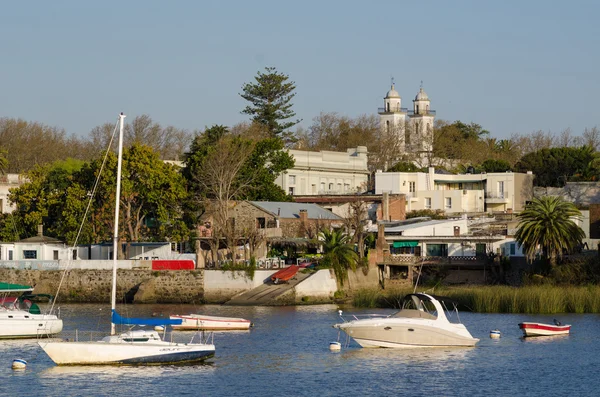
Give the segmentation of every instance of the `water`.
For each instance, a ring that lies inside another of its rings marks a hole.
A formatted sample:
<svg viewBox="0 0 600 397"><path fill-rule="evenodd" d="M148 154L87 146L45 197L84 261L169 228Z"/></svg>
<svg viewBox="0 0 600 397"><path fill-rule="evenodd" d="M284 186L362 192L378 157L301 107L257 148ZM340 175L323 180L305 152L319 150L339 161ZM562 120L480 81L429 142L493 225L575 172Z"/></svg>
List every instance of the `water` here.
<svg viewBox="0 0 600 397"><path fill-rule="evenodd" d="M199 312L212 315L244 317L252 320L256 326L249 332L215 332L216 357L208 364L189 366L140 367L56 367L33 340L0 341L0 395L75 396L166 396L170 395L213 396L350 396L366 395L455 396L566 395L596 395L600 385L600 378L597 374L600 363L600 317L596 315L573 315L545 316L461 313L461 319L473 335L481 340L475 348L399 350L385 349L362 349L353 342L339 352L329 351L329 342L337 340L338 332L330 326L338 321L337 307L333 305L290 307L252 307L161 305L137 305L120 308L124 315L142 315ZM93 305L63 305L61 311L66 331L77 328L107 331L109 306ZM573 325L570 336L522 339L517 324L522 321L551 322L554 317ZM14 358L23 358L30 363L25 371L13 371L10 366ZM496 328L503 332L500 340L489 339L489 331ZM190 339L193 333L178 332L174 336L180 340ZM388 309L378 312L391 313Z"/></svg>

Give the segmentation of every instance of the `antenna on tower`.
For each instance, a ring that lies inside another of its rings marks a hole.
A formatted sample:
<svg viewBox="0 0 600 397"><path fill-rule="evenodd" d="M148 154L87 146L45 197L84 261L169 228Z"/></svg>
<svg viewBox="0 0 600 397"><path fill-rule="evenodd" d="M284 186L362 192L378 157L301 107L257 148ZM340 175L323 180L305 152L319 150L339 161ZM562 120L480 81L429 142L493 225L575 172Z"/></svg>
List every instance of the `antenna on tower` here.
<svg viewBox="0 0 600 397"><path fill-rule="evenodd" d="M421 80L420 85L420 89L424 88L423 87L423 80Z"/></svg>
<svg viewBox="0 0 600 397"><path fill-rule="evenodd" d="M395 77L391 76L391 85L394 86L394 78Z"/></svg>

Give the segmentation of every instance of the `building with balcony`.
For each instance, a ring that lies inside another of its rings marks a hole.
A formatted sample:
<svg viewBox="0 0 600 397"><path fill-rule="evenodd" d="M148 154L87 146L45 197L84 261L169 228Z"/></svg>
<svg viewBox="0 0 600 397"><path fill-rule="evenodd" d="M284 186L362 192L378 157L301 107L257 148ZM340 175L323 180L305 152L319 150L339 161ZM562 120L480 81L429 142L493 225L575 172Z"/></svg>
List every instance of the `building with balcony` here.
<svg viewBox="0 0 600 397"><path fill-rule="evenodd" d="M436 112L430 109L430 101L421 84L420 90L413 101L413 109L411 110L402 107L402 98L396 90L393 80L391 87L384 98L384 107L378 109L380 121L380 126L389 134L396 135L399 149L401 153L423 154L432 151L433 147L433 125Z"/></svg>
<svg viewBox="0 0 600 397"><path fill-rule="evenodd" d="M384 172L378 171L375 175L375 193L406 194L407 211L427 209L436 210L441 210L448 214L465 213L500 212L519 212L523 210L527 201L531 200L533 196L533 176L532 172L524 173L505 172L501 173L462 174L459 175L436 173L434 168L430 167L428 172Z"/></svg>
<svg viewBox="0 0 600 397"><path fill-rule="evenodd" d="M446 283L483 283L494 270L493 254L503 254L505 235L489 233L476 233L470 230L470 221L465 218L446 220L431 220L427 218L415 218L400 222L379 223L378 228L378 237L376 251L371 260L375 262L380 272L381 282L389 284L411 284L415 281L416 273L422 271L424 275L442 278Z"/></svg>
<svg viewBox="0 0 600 397"><path fill-rule="evenodd" d="M364 145L349 149L345 152L289 150L289 154L295 159L295 166L281 174L274 182L290 195L335 195L360 193L366 191L370 174L367 165L367 149Z"/></svg>

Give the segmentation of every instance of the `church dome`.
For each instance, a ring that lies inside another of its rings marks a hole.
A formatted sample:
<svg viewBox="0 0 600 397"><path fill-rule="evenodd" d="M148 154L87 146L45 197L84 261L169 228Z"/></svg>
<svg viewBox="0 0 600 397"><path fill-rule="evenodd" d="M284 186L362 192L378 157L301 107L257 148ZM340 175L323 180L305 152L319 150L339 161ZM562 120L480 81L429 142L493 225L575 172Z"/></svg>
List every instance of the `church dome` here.
<svg viewBox="0 0 600 397"><path fill-rule="evenodd" d="M423 100L430 100L425 92L421 86L419 93L416 95L415 99L416 101Z"/></svg>
<svg viewBox="0 0 600 397"><path fill-rule="evenodd" d="M386 98L400 98L400 97L399 93L395 90L395 87L393 83L391 87L391 88L387 93Z"/></svg>

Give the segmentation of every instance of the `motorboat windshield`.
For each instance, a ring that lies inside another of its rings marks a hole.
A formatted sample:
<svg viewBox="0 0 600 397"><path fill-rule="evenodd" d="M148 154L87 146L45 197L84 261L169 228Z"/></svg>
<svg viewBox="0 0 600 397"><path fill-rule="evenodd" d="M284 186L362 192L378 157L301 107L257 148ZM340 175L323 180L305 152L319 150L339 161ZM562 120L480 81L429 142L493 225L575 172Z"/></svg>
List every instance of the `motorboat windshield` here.
<svg viewBox="0 0 600 397"><path fill-rule="evenodd" d="M423 294L409 294L402 299L401 306L401 310L393 315L391 317L398 317L421 318L435 320L438 316L438 309L430 296Z"/></svg>

